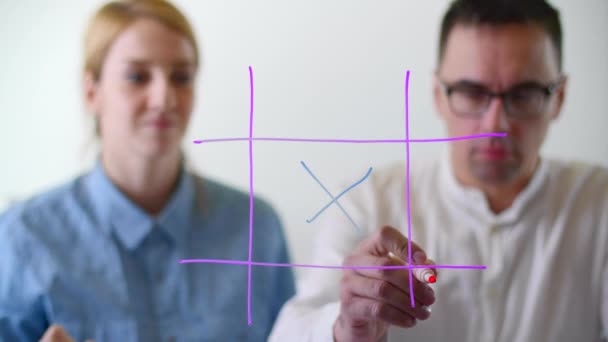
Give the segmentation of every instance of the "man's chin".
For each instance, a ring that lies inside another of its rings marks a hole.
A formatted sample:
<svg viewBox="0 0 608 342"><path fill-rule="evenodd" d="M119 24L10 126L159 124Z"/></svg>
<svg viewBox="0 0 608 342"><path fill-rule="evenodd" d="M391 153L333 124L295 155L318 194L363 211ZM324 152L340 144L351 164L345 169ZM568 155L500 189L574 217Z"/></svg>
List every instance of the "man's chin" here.
<svg viewBox="0 0 608 342"><path fill-rule="evenodd" d="M479 162L472 165L471 170L476 179L480 182L490 185L505 185L511 183L516 177L518 169L515 165L501 162Z"/></svg>

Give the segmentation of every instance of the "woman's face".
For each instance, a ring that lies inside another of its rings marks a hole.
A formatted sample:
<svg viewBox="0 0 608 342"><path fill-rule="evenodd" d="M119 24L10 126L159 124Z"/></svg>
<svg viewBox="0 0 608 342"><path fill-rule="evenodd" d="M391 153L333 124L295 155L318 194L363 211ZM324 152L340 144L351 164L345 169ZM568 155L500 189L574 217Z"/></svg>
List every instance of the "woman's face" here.
<svg viewBox="0 0 608 342"><path fill-rule="evenodd" d="M112 153L130 157L157 158L167 154L178 152L193 108L196 69L194 48L185 36L152 19L138 19L117 37L105 58L99 80L95 81L87 77L85 84L86 100L90 110L95 114L99 124L103 154Z"/></svg>

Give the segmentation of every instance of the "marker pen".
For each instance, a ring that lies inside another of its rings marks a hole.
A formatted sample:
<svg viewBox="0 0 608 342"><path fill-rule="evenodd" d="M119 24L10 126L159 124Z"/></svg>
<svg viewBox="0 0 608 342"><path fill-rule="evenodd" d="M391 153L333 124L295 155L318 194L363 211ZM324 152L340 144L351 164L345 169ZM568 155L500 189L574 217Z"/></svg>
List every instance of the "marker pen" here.
<svg viewBox="0 0 608 342"><path fill-rule="evenodd" d="M427 283L431 283L431 284L436 282L436 277L435 273L432 269L428 268L412 268L412 272L413 274L419 281ZM404 264L408 264L406 262L390 251L388 254L390 258L392 258Z"/></svg>

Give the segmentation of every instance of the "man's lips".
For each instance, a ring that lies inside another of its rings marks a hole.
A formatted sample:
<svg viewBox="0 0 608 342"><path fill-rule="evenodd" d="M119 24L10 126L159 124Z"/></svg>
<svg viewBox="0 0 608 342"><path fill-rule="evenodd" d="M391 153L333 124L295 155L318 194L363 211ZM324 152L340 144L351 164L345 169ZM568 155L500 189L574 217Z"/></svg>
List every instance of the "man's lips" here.
<svg viewBox="0 0 608 342"><path fill-rule="evenodd" d="M499 148L493 147L495 148L481 148L476 151L476 154L480 156L485 159L492 160L503 160L507 158L510 154L508 150L504 148Z"/></svg>

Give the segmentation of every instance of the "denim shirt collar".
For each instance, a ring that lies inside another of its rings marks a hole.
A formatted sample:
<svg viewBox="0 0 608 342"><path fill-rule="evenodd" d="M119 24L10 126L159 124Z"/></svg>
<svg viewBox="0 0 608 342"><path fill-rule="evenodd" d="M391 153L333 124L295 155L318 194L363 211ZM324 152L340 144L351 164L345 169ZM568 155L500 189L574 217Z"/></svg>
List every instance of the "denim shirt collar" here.
<svg viewBox="0 0 608 342"><path fill-rule="evenodd" d="M87 178L86 185L99 220L101 229L108 234L114 234L125 247L130 250L136 249L147 236L155 229L162 229L165 234L176 243L182 244L187 243L189 227L194 224L195 207L197 199L194 176L187 171L182 163L177 184L167 203L158 216L152 216L128 198L109 178L100 160L98 160L94 168Z"/></svg>

